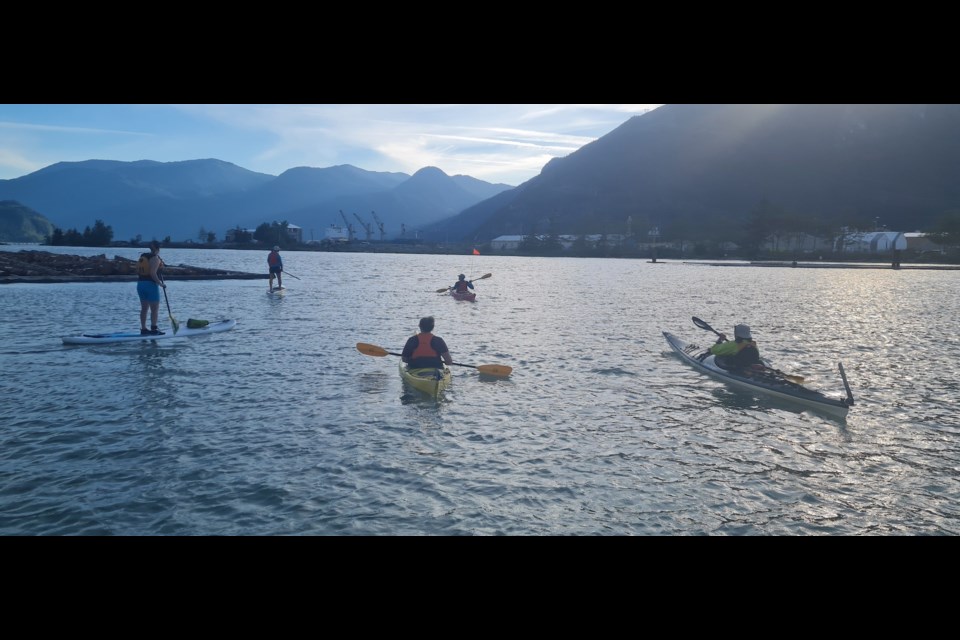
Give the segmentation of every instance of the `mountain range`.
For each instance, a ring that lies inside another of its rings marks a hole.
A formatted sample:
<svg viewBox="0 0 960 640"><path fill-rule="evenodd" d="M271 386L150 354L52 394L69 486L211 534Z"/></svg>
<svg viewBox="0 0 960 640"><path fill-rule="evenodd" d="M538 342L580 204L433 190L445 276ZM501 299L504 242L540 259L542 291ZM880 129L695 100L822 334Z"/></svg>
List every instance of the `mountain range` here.
<svg viewBox="0 0 960 640"><path fill-rule="evenodd" d="M254 172L220 160L206 159L178 162L89 160L80 162L61 162L16 179L0 180L0 200L13 200L40 213L61 229L82 229L100 220L113 228L115 239L130 239L139 234L145 239L170 237L175 240L198 239L200 229L214 232L221 240L230 228L254 228L263 222L286 221L304 229L304 240L323 240L327 226L342 224L341 210L362 238L364 230L357 216L380 236L371 211L384 223L384 238L397 238L405 228L413 229L453 215L512 186L488 183L468 176L449 176L436 167L426 167L413 174L368 171L347 165L324 168L296 167L276 176Z"/></svg>
<svg viewBox="0 0 960 640"><path fill-rule="evenodd" d="M539 233L576 234L658 232L661 239L729 239L764 215L793 230L824 231L844 225L859 229L928 230L944 216L960 210L960 105L942 104L849 105L845 104L743 105L727 104L668 104L628 120L614 130L565 157L550 160L537 176L515 188L462 176L449 176L432 166L412 174L370 172L348 165L323 168L298 167L272 177L214 159L164 163L104 161L62 162L17 179L0 181L0 200L14 200L42 214L58 227L81 229L99 219L113 227L116 238L196 238L201 227L222 237L227 229L285 220L304 229L304 240L323 239L326 227L342 224L341 210L362 238L364 231L355 213L379 240L374 214L384 223L385 239L416 236L428 240L482 243L500 235Z"/></svg>
<svg viewBox="0 0 960 640"><path fill-rule="evenodd" d="M870 231L877 227L903 231L926 230L948 213L960 209L960 105L939 104L857 105L746 105L668 104L629 120L611 132L567 156L551 160L536 178L477 204L450 219L426 226L423 238L479 241L505 234L550 233L646 233L657 227L662 238L729 238L761 211L771 212L813 231L844 225Z"/></svg>

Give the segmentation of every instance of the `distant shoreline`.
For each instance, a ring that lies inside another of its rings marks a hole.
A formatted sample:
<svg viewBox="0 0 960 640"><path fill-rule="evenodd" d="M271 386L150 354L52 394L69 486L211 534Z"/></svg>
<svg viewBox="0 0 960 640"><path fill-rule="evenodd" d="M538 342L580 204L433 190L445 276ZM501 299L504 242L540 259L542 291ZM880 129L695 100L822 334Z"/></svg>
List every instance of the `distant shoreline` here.
<svg viewBox="0 0 960 640"><path fill-rule="evenodd" d="M23 250L12 252L0 249L0 284L31 283L114 282L137 282L136 261L118 256L107 258L105 254L88 257L69 254L58 254L40 250ZM171 281L180 280L269 279L268 273L250 273L177 265L167 265L164 270L165 279Z"/></svg>
<svg viewBox="0 0 960 640"><path fill-rule="evenodd" d="M71 254L54 253L40 249L33 250L5 251L0 244L0 284L33 283L72 283L133 282L137 281L135 261L117 256L107 258L106 253L88 257ZM960 270L960 265L911 263L894 267L891 262L781 261L762 260L717 262L708 260L657 259L657 264L727 267L765 267L823 269L949 270ZM170 281L183 280L238 280L269 279L268 273L251 273L177 265L166 265L165 278ZM333 251L375 253L428 253L434 255L460 254L462 251L440 252L429 252L421 245L414 251L408 246L398 251L396 245L363 245L363 251L358 246L338 248ZM643 259L647 264L653 261L629 256L604 256L614 259ZM171 246L171 248L210 249L202 246ZM313 251L317 249L307 248L290 250ZM104 251L112 249L128 247L107 247ZM500 256L516 254L485 254ZM548 256L553 257L580 257L576 256Z"/></svg>
<svg viewBox="0 0 960 640"><path fill-rule="evenodd" d="M716 262L684 262L684 264L695 264L701 266L736 267L765 267L798 268L841 269L877 269L900 270L960 270L960 265L928 264L902 264L895 266L889 263L855 263L782 261L778 262L766 261L743 262L745 263L727 262L722 263Z"/></svg>

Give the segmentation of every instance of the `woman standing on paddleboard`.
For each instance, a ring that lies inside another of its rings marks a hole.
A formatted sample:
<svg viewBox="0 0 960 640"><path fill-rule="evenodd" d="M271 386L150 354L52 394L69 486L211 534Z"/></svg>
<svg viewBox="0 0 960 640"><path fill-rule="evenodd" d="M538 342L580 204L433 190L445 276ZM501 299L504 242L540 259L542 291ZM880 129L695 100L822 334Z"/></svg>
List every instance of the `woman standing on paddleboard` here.
<svg viewBox="0 0 960 640"><path fill-rule="evenodd" d="M165 333L158 329L158 318L160 295L160 287L166 288L159 273L163 266L163 260L159 257L160 243L154 239L150 244L151 251L140 255L137 266L138 281L137 290L141 303L140 320L141 328L140 335L162 335ZM148 307L151 315L151 327L148 331L146 321Z"/></svg>

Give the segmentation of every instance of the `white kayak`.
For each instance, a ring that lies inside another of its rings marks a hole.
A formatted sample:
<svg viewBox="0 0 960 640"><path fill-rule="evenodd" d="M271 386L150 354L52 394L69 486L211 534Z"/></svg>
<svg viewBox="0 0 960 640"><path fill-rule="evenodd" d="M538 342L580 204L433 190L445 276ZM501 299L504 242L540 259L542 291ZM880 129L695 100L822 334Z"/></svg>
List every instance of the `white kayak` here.
<svg viewBox="0 0 960 640"><path fill-rule="evenodd" d="M739 388L761 393L800 404L840 417L845 417L850 407L854 402L841 364L838 365L847 391L847 397L842 399L834 398L786 379L782 374L772 369L748 370L733 371L720 367L716 361L716 356L709 354L708 350L680 339L664 330L664 336L674 351L680 355L683 360L703 373Z"/></svg>
<svg viewBox="0 0 960 640"><path fill-rule="evenodd" d="M68 336L62 338L64 344L98 344L157 340L204 335L231 330L238 322L234 319L227 319L216 322L212 322L201 328L188 328L185 322L180 324L178 332L174 333L171 326L165 327L165 333L160 335L143 335L138 331L133 331L106 333L87 333L77 336Z"/></svg>

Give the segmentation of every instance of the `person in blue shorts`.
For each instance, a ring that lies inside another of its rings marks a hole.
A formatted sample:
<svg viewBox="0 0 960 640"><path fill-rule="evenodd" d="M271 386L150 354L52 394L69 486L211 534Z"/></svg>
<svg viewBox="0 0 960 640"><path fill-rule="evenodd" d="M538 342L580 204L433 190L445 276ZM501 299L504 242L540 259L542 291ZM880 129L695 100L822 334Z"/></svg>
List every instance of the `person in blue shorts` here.
<svg viewBox="0 0 960 640"><path fill-rule="evenodd" d="M154 240L150 244L150 252L141 254L137 264L137 273L138 277L137 290L141 305L140 317L141 335L162 335L165 333L158 329L158 319L160 296L160 287L167 287L162 280L161 271L164 263L159 255L160 245L158 241ZM146 321L148 309L151 316L151 327L147 330Z"/></svg>
<svg viewBox="0 0 960 640"><path fill-rule="evenodd" d="M270 291L273 291L273 280L275 276L277 278L278 290L282 290L284 288L282 285L282 276L283 266L282 259L279 253L281 247L277 246L274 246L267 259L269 269Z"/></svg>

